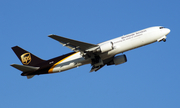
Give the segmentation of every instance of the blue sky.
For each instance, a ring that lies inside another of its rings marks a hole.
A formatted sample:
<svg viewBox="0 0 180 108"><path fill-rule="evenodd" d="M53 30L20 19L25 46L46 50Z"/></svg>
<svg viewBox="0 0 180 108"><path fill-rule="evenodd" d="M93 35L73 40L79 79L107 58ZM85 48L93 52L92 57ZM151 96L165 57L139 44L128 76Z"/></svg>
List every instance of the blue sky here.
<svg viewBox="0 0 180 108"><path fill-rule="evenodd" d="M153 0L149 1L139 0L134 1L128 0L68 0L64 1L60 0L5 0L0 2L0 34L1 63L0 94L1 108L8 108L12 107L17 108L37 108L41 107L46 108L72 108L76 107L81 108L144 108L171 108L169 107L180 108L180 68L179 64L180 58L180 42L179 31L180 23L179 21L180 17L179 13L180 9L179 5L180 1L178 0ZM16 56L11 49L12 46L18 45L45 60L62 55L71 51L71 50L63 46L56 41L48 37L49 34L55 34L82 41L95 44L151 26L164 26L172 30L171 31L167 38L167 42L156 43L123 53L127 56L128 62L117 66L106 66L97 72L89 73L91 66L87 65L60 73L37 76L29 80L24 77L20 76L21 72L11 67L10 64L14 63L21 64Z"/></svg>

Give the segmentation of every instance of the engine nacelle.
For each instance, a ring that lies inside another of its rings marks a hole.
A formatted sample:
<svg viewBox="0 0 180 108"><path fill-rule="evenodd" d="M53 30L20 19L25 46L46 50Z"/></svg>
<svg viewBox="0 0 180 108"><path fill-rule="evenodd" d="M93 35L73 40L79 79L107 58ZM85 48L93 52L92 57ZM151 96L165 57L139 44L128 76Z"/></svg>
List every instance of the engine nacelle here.
<svg viewBox="0 0 180 108"><path fill-rule="evenodd" d="M127 60L126 55L122 54L124 55L119 55L113 58L113 60L106 64L109 65L115 65L113 64L117 65L127 62Z"/></svg>
<svg viewBox="0 0 180 108"><path fill-rule="evenodd" d="M107 42L109 43L105 43L101 45L100 46L96 51L96 52L100 52L103 53L109 51L113 49L113 43L111 42Z"/></svg>

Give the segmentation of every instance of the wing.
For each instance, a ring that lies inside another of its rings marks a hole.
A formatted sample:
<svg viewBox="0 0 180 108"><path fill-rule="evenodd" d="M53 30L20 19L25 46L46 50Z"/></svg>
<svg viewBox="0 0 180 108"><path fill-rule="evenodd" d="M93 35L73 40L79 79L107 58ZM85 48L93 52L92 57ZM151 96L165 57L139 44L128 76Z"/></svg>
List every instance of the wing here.
<svg viewBox="0 0 180 108"><path fill-rule="evenodd" d="M81 55L85 58L91 58L93 62L94 61L97 61L95 62L92 63L92 67L90 71L90 72L97 71L102 68L105 64L103 64L102 61L99 56L98 54L93 51L97 50L99 47L99 45L92 44L88 43L75 40L66 38L61 36L53 35L49 35L49 37L58 41L64 46L65 46L76 52L81 52ZM96 62L99 61L100 61L102 62Z"/></svg>
<svg viewBox="0 0 180 108"><path fill-rule="evenodd" d="M62 45L67 47L76 52L81 51L79 52L83 52L89 49L98 47L98 45L87 43L75 40L66 38L61 36L54 35L50 35L48 36L60 42Z"/></svg>

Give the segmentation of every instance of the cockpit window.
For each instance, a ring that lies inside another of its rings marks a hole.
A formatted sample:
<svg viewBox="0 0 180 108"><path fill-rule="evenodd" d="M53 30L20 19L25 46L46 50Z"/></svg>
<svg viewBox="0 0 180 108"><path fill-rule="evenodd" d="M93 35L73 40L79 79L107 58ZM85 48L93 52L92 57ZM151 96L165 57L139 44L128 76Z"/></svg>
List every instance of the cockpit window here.
<svg viewBox="0 0 180 108"><path fill-rule="evenodd" d="M163 29L165 27L159 27L159 29Z"/></svg>

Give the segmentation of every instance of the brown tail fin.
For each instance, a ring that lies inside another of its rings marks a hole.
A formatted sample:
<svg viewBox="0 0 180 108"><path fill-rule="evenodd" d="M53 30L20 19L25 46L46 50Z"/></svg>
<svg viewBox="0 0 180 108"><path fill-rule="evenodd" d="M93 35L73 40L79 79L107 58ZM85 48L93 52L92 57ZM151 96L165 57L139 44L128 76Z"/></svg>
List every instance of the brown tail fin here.
<svg viewBox="0 0 180 108"><path fill-rule="evenodd" d="M19 59L22 63L23 65L34 66L35 66L40 63L44 62L44 60L43 60L38 57L23 49L18 46L15 46L11 48L13 49L13 50Z"/></svg>

